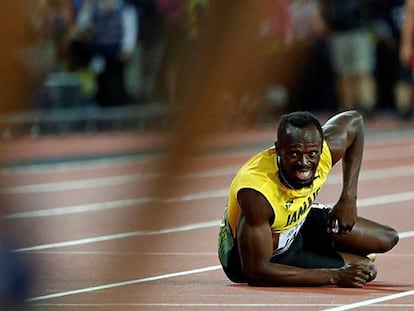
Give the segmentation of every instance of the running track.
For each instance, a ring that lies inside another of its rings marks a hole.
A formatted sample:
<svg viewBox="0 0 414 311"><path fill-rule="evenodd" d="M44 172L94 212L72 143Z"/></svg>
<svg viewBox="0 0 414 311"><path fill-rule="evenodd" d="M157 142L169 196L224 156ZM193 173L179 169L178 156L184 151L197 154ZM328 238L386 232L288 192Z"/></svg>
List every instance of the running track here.
<svg viewBox="0 0 414 311"><path fill-rule="evenodd" d="M270 145L274 139L272 127L215 137L201 154L188 161L187 169L174 179L163 175L159 168L163 161L162 151L165 139L155 134L123 134L15 140L3 143L3 161L7 164L1 171L0 196L5 207L2 212L4 222L18 243L15 250L30 264L33 274L29 303L30 310L169 310L338 310L414 310L414 224L412 216L414 212L414 131L409 128L401 130L392 122L381 120L367 124L366 146L359 188L359 214L390 225L400 232L400 244L390 252L377 257L378 278L363 289L348 289L333 287L307 288L255 288L232 283L226 279L218 264L216 253L218 224L222 214L229 182L240 165L252 154ZM339 194L341 180L340 167L337 165L319 197L319 202L333 203Z"/></svg>

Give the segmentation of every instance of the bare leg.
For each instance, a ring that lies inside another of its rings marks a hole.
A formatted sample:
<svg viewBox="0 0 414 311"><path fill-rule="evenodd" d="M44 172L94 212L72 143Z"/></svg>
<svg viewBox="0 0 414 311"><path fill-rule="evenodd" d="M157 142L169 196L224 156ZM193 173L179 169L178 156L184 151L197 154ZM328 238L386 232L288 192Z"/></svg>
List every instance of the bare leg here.
<svg viewBox="0 0 414 311"><path fill-rule="evenodd" d="M353 81L355 89L356 97L356 104L367 112L371 112L374 110L376 102L376 86L375 79L368 73L363 73L356 75Z"/></svg>
<svg viewBox="0 0 414 311"><path fill-rule="evenodd" d="M405 117L409 117L410 112L412 108L412 87L411 83L404 81L398 81L395 87L394 88L394 97L396 102L396 106L400 116Z"/></svg>
<svg viewBox="0 0 414 311"><path fill-rule="evenodd" d="M342 77L338 77L338 79L336 83L338 98L338 108L340 111L345 110L347 110L355 108L355 98L352 86L352 76L344 76Z"/></svg>
<svg viewBox="0 0 414 311"><path fill-rule="evenodd" d="M356 255L365 256L371 253L383 253L388 251L396 245L399 239L398 234L395 230L390 227L375 222L364 218L358 217L357 221L352 231L349 233L337 236L335 240L336 246L338 250L347 253L351 253Z"/></svg>

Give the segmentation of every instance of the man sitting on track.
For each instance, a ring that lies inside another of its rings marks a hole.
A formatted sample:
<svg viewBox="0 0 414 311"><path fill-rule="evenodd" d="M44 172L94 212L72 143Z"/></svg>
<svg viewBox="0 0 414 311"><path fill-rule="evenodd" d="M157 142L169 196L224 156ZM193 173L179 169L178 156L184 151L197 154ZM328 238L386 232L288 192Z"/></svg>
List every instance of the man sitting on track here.
<svg viewBox="0 0 414 311"><path fill-rule="evenodd" d="M333 116L322 126L313 114L306 112L295 112L281 116L278 128L275 146L253 156L239 171L231 183L227 205L219 236L219 259L228 278L234 282L245 283L255 286L309 286L336 285L342 287L362 287L376 277L376 271L371 254L387 252L397 244L399 237L394 229L357 216L357 187L364 145L363 118L357 111L346 111ZM338 201L332 207L313 203L326 180L333 165L342 159L343 181L342 191Z"/></svg>

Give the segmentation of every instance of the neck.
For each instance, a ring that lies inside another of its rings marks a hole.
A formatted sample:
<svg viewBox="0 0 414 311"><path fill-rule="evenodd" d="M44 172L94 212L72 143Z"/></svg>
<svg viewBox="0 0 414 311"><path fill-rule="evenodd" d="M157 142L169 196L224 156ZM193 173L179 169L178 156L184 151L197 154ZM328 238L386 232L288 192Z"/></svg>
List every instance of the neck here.
<svg viewBox="0 0 414 311"><path fill-rule="evenodd" d="M282 171L279 166L279 178L282 183L282 184L291 189L296 189L296 187L295 187L290 183L289 182L284 175Z"/></svg>
<svg viewBox="0 0 414 311"><path fill-rule="evenodd" d="M296 189L287 179L284 175L282 169L281 165L280 164L280 159L281 158L277 157L277 163L279 170L279 178L282 184L291 189Z"/></svg>

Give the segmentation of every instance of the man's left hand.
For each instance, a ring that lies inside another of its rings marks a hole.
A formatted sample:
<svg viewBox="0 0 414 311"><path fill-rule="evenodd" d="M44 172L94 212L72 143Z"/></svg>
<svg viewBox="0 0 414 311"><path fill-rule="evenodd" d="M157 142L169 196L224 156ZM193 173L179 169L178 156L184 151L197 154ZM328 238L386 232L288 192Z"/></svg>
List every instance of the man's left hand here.
<svg viewBox="0 0 414 311"><path fill-rule="evenodd" d="M349 233L352 229L356 221L357 215L357 209L355 200L339 200L333 207L329 214L328 221L328 231L337 234L344 234Z"/></svg>

